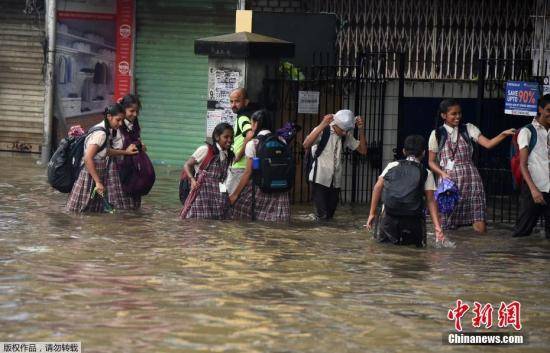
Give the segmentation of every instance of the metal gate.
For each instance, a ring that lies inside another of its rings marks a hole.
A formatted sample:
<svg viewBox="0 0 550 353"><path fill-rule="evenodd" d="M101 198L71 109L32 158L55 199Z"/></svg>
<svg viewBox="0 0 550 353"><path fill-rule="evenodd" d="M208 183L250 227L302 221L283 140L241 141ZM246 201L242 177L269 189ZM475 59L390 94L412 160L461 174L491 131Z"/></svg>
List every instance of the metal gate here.
<svg viewBox="0 0 550 353"><path fill-rule="evenodd" d="M366 203L370 198L373 186L381 172L382 162L385 93L387 80L385 76L387 53L361 55L350 63L343 63L336 65L321 64L308 67L295 67L287 64L274 68L267 68L266 78L264 82L264 105L275 114L277 126L282 126L287 120L295 123L302 127L292 145L296 162L296 172L295 185L291 196L292 202L308 202L311 198L311 190L304 171L303 164L305 152L301 144L311 130L317 126L325 114L334 113L341 109L350 109L365 119L365 128L360 132L356 127L354 134L357 139L359 133L365 133L368 150L366 157L346 149L344 156L341 202L347 203L351 202ZM308 114L298 113L298 97L300 91L311 91L319 93L319 105L317 114Z"/></svg>
<svg viewBox="0 0 550 353"><path fill-rule="evenodd" d="M542 85L542 78L547 75L546 65L533 68L532 60L506 60L486 59L479 61L478 70L478 93L476 105L476 124L485 136L492 137L509 128L520 128L531 121L532 117L513 116L504 114L504 98L506 81L537 81ZM510 140L508 139L492 150L479 149L477 160L477 166L484 183L487 201L488 220L493 222L506 223L513 223L517 220L518 204L518 195L513 186L510 168L510 158L509 154Z"/></svg>

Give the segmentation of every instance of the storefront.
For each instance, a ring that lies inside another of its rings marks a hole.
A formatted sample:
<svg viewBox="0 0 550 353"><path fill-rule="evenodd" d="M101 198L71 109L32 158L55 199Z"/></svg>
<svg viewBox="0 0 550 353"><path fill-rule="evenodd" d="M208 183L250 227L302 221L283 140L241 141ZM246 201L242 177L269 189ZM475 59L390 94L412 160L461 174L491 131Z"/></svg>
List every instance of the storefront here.
<svg viewBox="0 0 550 353"><path fill-rule="evenodd" d="M194 39L233 32L236 6L236 0L167 0L163 1L147 0L138 0L136 6L136 39L135 82L136 90L142 100L143 108L140 118L142 129L142 138L147 145L150 156L155 161L179 166L205 138L206 99L208 83L207 58L203 56L195 56L194 49Z"/></svg>
<svg viewBox="0 0 550 353"><path fill-rule="evenodd" d="M194 55L194 39L231 32L234 28L235 1L223 0L169 0L165 1L141 0L97 0L84 3L73 0L58 1L58 12L56 56L56 91L57 113L63 116L61 131L68 126L76 124L88 127L100 120L104 107L128 92L139 93L143 106L140 118L143 142L147 145L149 155L156 162L179 166L204 139L207 83L207 58Z"/></svg>
<svg viewBox="0 0 550 353"><path fill-rule="evenodd" d="M26 6L25 2L17 0L3 0L0 5L0 151L39 152L43 137L43 118L44 86L42 70L44 59L42 47L43 37L41 23L35 15L25 15L24 11Z"/></svg>
<svg viewBox="0 0 550 353"><path fill-rule="evenodd" d="M93 0L84 2L72 0L59 0L57 4L57 30L55 64L55 86L56 122L58 136L64 134L69 126L79 124L86 128L100 120L106 106L113 103L119 97L133 91L133 72L132 67L134 43L134 0Z"/></svg>

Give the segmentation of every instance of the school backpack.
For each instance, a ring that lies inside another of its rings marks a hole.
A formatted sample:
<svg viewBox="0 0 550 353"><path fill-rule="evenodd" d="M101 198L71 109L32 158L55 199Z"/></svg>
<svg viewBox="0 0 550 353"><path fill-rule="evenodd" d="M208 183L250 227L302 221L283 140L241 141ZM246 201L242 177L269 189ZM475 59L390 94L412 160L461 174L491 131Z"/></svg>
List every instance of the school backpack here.
<svg viewBox="0 0 550 353"><path fill-rule="evenodd" d="M148 194L154 185L156 178L155 171L152 163L145 151L140 150L138 154L130 156L125 156L122 165L123 167L120 172L122 188L126 194L134 196L144 196Z"/></svg>
<svg viewBox="0 0 550 353"><path fill-rule="evenodd" d="M153 164L146 153L142 148L142 144L140 138L140 133L141 129L137 118L133 124L133 129L129 130L124 124L118 129L118 133L122 133L124 142L123 149L125 149L133 143L138 150L138 154L124 157L119 165L119 175L124 193L134 196L144 196L148 194L155 183L156 177Z"/></svg>
<svg viewBox="0 0 550 353"><path fill-rule="evenodd" d="M261 135L256 138L259 140L256 150L256 157L259 161L259 168L253 170L252 180L255 186L259 187L262 192L269 193L285 191L290 190L293 185L295 172L294 159L290 148L285 142L281 141L277 134L270 133L265 135Z"/></svg>
<svg viewBox="0 0 550 353"><path fill-rule="evenodd" d="M179 198L182 205L184 204L190 192L191 187L191 183L189 178L186 172L184 167L181 172L180 176L179 191ZM214 147L207 143L208 150L207 154L199 166L199 171L206 169L212 161L215 155Z"/></svg>
<svg viewBox="0 0 550 353"><path fill-rule="evenodd" d="M299 131L301 131L301 126L300 126L295 123L289 121L285 123L282 127L277 130L277 135L283 138L287 144L288 145L292 142Z"/></svg>
<svg viewBox="0 0 550 353"><path fill-rule="evenodd" d="M101 126L94 126L84 135L76 137L68 137L63 139L48 163L47 171L48 183L57 190L63 193L70 193L82 167L81 162L83 157L85 140L91 133L98 131L103 131L107 136L103 144L98 151L99 152L106 148L109 140L107 129Z"/></svg>
<svg viewBox="0 0 550 353"><path fill-rule="evenodd" d="M427 178L427 170L419 163L407 160L400 160L397 165L389 170L384 177L384 186L382 195L382 199L386 213L395 216L421 216L424 208L424 185Z"/></svg>
<svg viewBox="0 0 550 353"><path fill-rule="evenodd" d="M304 175L308 181L309 179L309 175L313 166L313 163L317 160L324 150L329 140L331 132L329 125L323 129L320 140L314 156L310 148L305 151L303 166L304 170ZM343 146L345 142L346 135L341 137L342 145ZM313 181L315 181L316 175L316 169L313 176Z"/></svg>
<svg viewBox="0 0 550 353"><path fill-rule="evenodd" d="M523 177L521 173L519 152L520 152L519 146L517 141L519 133L522 129L518 129L514 134L511 141L510 152L510 161L511 171L513 179L513 184L516 189L520 187L523 181ZM522 127L529 129L531 136L529 141L528 150L529 154L533 150L537 142L537 133L535 127L530 123Z"/></svg>

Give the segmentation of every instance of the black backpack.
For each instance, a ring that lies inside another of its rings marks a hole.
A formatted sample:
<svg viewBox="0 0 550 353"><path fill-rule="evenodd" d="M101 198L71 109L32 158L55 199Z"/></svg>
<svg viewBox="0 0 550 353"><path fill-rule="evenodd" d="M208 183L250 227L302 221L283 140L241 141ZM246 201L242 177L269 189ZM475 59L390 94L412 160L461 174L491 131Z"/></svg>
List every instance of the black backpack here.
<svg viewBox="0 0 550 353"><path fill-rule="evenodd" d="M330 136L330 126L326 126L323 130L321 137L314 156L313 155L310 148L306 150L303 164L304 168L304 172L305 178L309 180L309 175L314 163L323 152L329 140ZM342 142L342 146L344 145L345 141L346 136L341 137ZM316 175L316 169L313 176L313 181L315 181Z"/></svg>
<svg viewBox="0 0 550 353"><path fill-rule="evenodd" d="M268 193L286 191L290 190L293 186L295 171L294 161L290 147L285 143L275 134L271 133L265 135L261 135L257 137L259 141L256 152L256 158L259 158L259 169L254 170L252 177L254 185L260 188L262 192Z"/></svg>
<svg viewBox="0 0 550 353"><path fill-rule="evenodd" d="M99 152L107 147L109 132L103 127L93 127L84 135L76 137L68 137L63 139L48 163L47 172L48 181L51 186L62 193L70 193L81 169L81 162L84 152L84 145L86 137L96 131L104 131L107 135L105 141L98 151Z"/></svg>
<svg viewBox="0 0 550 353"><path fill-rule="evenodd" d="M427 171L421 164L413 161L401 160L398 165L390 169L384 177L384 185L382 199L387 214L395 216L421 216L424 208L424 185L427 178Z"/></svg>

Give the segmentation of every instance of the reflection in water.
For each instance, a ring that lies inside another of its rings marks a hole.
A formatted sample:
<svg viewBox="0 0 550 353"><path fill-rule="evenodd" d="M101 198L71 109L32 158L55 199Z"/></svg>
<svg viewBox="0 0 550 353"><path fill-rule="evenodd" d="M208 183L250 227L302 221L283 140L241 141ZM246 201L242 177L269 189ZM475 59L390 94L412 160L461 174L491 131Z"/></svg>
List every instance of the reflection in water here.
<svg viewBox="0 0 550 353"><path fill-rule="evenodd" d="M522 322L530 343L512 351L546 352L549 346L550 293L548 265L550 243L539 234L523 239L512 239L508 231L492 229L485 237L464 230L450 235L457 244L455 249L420 249L377 244L360 228L366 219L366 208L340 208L335 222L320 226L309 219L310 206L297 206L290 226L255 223L182 221L178 219L177 173L159 173L159 181L140 212L99 215L73 215L62 212L67 195L56 193L47 186L43 171L29 156L2 154L0 161L5 167L0 172L0 330L2 341L82 341L85 352L191 352L214 351L239 352L422 352L451 351L455 348L441 343L443 333L454 327L446 318L447 310L458 297L466 301L498 304L518 299L522 304ZM471 329L471 316L466 315L463 326ZM461 347L468 352L476 347Z"/></svg>

